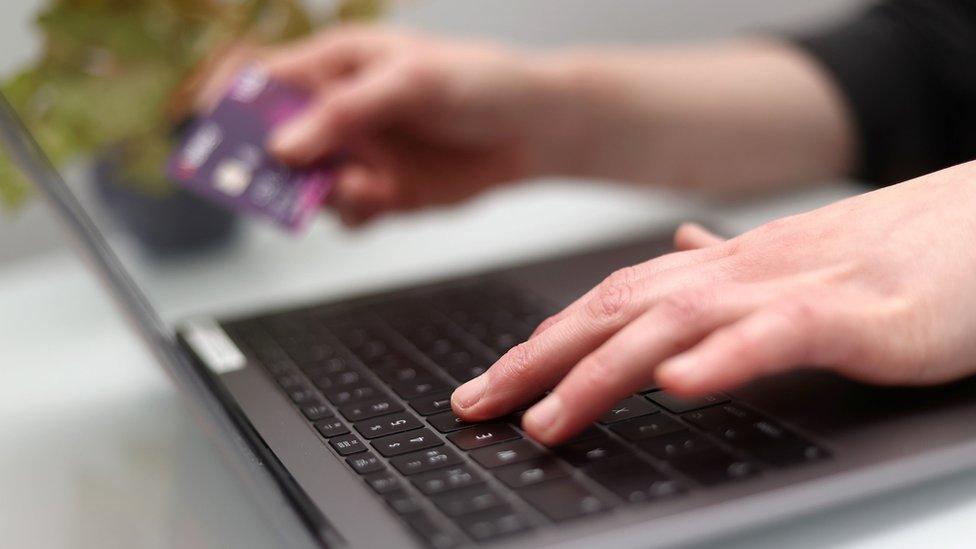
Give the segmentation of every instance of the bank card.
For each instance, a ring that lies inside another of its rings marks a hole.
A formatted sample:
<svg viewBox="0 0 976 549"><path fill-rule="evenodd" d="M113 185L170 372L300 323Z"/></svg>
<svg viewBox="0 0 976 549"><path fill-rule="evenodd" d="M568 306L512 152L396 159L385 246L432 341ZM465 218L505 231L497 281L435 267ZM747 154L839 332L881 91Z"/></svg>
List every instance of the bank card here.
<svg viewBox="0 0 976 549"><path fill-rule="evenodd" d="M309 97L301 91L275 80L259 67L248 67L235 77L226 95L212 112L193 121L170 158L167 167L168 175L190 190L234 210L262 216L293 232L301 230L319 209L334 183L334 171L327 165L298 169L285 166L266 151L265 144L273 129L301 113L309 102Z"/></svg>

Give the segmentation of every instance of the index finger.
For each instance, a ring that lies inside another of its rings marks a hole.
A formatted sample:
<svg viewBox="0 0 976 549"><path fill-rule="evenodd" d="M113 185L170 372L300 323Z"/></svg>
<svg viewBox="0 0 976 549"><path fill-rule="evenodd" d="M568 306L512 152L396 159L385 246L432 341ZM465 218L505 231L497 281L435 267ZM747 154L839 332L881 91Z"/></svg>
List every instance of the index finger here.
<svg viewBox="0 0 976 549"><path fill-rule="evenodd" d="M633 283L672 269L696 265L710 260L719 258L725 252L713 247L694 250L678 251L666 254L637 265L620 269L611 274L604 283L609 285ZM531 334L530 339L534 338L552 326L576 313L601 290L599 285L588 291L557 313L544 320Z"/></svg>
<svg viewBox="0 0 976 549"><path fill-rule="evenodd" d="M577 362L656 302L661 297L679 288L700 285L715 277L714 269L704 266L698 269L685 270L681 269L665 270L651 283L642 282L622 283L611 277L597 287L595 292L577 309L551 328L514 347L480 376L464 384L452 394L452 407L459 416L472 421L483 420L509 412L556 384Z"/></svg>
<svg viewBox="0 0 976 549"><path fill-rule="evenodd" d="M356 71L387 49L392 39L391 34L367 27L347 26L325 32L280 48L266 56L265 65L268 71L277 78L307 88L317 88L333 79Z"/></svg>

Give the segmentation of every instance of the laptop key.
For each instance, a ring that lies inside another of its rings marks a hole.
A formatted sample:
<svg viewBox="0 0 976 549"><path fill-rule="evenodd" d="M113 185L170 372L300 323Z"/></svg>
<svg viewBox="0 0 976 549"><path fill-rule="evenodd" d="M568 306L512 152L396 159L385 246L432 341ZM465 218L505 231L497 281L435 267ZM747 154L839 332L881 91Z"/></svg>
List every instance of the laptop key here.
<svg viewBox="0 0 976 549"><path fill-rule="evenodd" d="M673 468L706 487L751 476L758 473L757 467L751 462L737 458L716 447L711 447L672 458L668 462Z"/></svg>
<svg viewBox="0 0 976 549"><path fill-rule="evenodd" d="M300 406L305 405L310 405L320 401L315 391L309 388L296 388L288 391L288 396L292 402Z"/></svg>
<svg viewBox="0 0 976 549"><path fill-rule="evenodd" d="M325 405L321 403L302 406L302 414L310 421L316 421L332 417L334 416L333 412Z"/></svg>
<svg viewBox="0 0 976 549"><path fill-rule="evenodd" d="M460 383L464 383L481 375L486 372L490 364L486 365L482 363L473 363L469 364L450 364L444 367L449 375Z"/></svg>
<svg viewBox="0 0 976 549"><path fill-rule="evenodd" d="M421 539L434 549L449 549L457 546L457 540L448 532L439 525L426 513L422 511L418 511L401 515L403 519Z"/></svg>
<svg viewBox="0 0 976 549"><path fill-rule="evenodd" d="M390 413L402 411L403 407L398 403L391 399L383 397L381 398L370 399L351 404L346 405L340 408L340 413L348 420L354 422L369 419Z"/></svg>
<svg viewBox="0 0 976 549"><path fill-rule="evenodd" d="M382 339L372 339L357 349L356 354L363 362L368 364L373 361L385 355L390 351L390 347L388 343Z"/></svg>
<svg viewBox="0 0 976 549"><path fill-rule="evenodd" d="M468 465L460 465L439 469L415 476L411 480L418 490L427 495L437 494L484 483L484 479Z"/></svg>
<svg viewBox="0 0 976 549"><path fill-rule="evenodd" d="M776 467L782 467L819 459L826 457L826 451L777 425L767 421L758 421L754 422L727 427L716 434L721 438L759 460Z"/></svg>
<svg viewBox="0 0 976 549"><path fill-rule="evenodd" d="M377 456L376 456L370 452L368 453L365 452L360 454L350 456L346 458L347 463L359 474L363 475L364 474L372 473L383 470L384 466Z"/></svg>
<svg viewBox="0 0 976 549"><path fill-rule="evenodd" d="M448 355L439 361L439 365L450 375L455 379L462 383L470 380L485 372L492 363L488 358L478 353L467 350L459 350Z"/></svg>
<svg viewBox="0 0 976 549"><path fill-rule="evenodd" d="M336 388L324 391L326 397L334 406L339 406L377 397L383 396L381 392L374 386L368 383L364 383L351 387Z"/></svg>
<svg viewBox="0 0 976 549"><path fill-rule="evenodd" d="M289 374L278 375L275 379L276 383L283 389L287 391L293 389L302 388L306 387L305 381L303 377L297 374Z"/></svg>
<svg viewBox="0 0 976 549"><path fill-rule="evenodd" d="M546 452L527 440L521 439L471 451L470 456L483 467L489 469L520 462L546 455Z"/></svg>
<svg viewBox="0 0 976 549"><path fill-rule="evenodd" d="M514 534L530 529L532 526L526 518L509 506L502 506L493 509L460 517L457 520L458 525L473 539L478 542L484 542L494 539Z"/></svg>
<svg viewBox="0 0 976 549"><path fill-rule="evenodd" d="M263 362L263 365L268 372L275 376L283 375L291 372L292 366L289 361L281 359L277 359Z"/></svg>
<svg viewBox="0 0 976 549"><path fill-rule="evenodd" d="M349 366L345 358L339 357L333 357L303 365L301 367L306 374L311 377L324 376L348 370Z"/></svg>
<svg viewBox="0 0 976 549"><path fill-rule="evenodd" d="M315 386L324 391L341 388L352 387L356 386L362 382L360 374L352 370L317 376L311 379Z"/></svg>
<svg viewBox="0 0 976 549"><path fill-rule="evenodd" d="M520 488L554 479L566 477L568 473L558 460L550 456L543 457L495 469L493 473L500 481L511 488Z"/></svg>
<svg viewBox="0 0 976 549"><path fill-rule="evenodd" d="M406 514L421 511L421 506L420 501L401 489L389 492L384 494L384 498L388 505L398 514Z"/></svg>
<svg viewBox="0 0 976 549"><path fill-rule="evenodd" d="M426 368L414 363L407 358L401 355L387 355L381 359L380 364L373 366L374 372L387 383L400 382L405 382L416 379L419 377L430 375Z"/></svg>
<svg viewBox="0 0 976 549"><path fill-rule="evenodd" d="M478 424L473 427L456 432L447 436L449 440L463 450L471 450L510 440L522 438L513 428L508 425L500 423L489 423L487 424Z"/></svg>
<svg viewBox="0 0 976 549"><path fill-rule="evenodd" d="M488 340L488 345L500 354L504 354L517 344L525 340L527 337L521 337L518 333L508 332L503 332L494 335Z"/></svg>
<svg viewBox="0 0 976 549"><path fill-rule="evenodd" d="M357 350L362 348L374 340L378 339L375 334L371 332L371 329L366 327L358 322L349 322L344 326L333 326L332 331L346 346L353 350Z"/></svg>
<svg viewBox="0 0 976 549"><path fill-rule="evenodd" d="M616 404L612 408L599 418L599 422L603 424L608 424L659 412L659 409L642 397L632 396Z"/></svg>
<svg viewBox="0 0 976 549"><path fill-rule="evenodd" d="M496 492L486 485L477 485L437 495L431 498L435 505L449 517L456 517L501 506L505 503L502 497Z"/></svg>
<svg viewBox="0 0 976 549"><path fill-rule="evenodd" d="M460 456L452 449L445 447L435 447L411 454L400 456L391 460L391 465L404 475L408 476L423 473L440 468L457 465L462 463Z"/></svg>
<svg viewBox="0 0 976 549"><path fill-rule="evenodd" d="M401 483L395 475L387 470L382 471L366 475L364 479L369 486L378 494L383 494L388 493L401 487Z"/></svg>
<svg viewBox="0 0 976 549"><path fill-rule="evenodd" d="M332 420L321 421L314 424L315 427L324 437L329 438L349 433L348 428L340 421L334 419Z"/></svg>
<svg viewBox="0 0 976 549"><path fill-rule="evenodd" d="M436 429L442 433L448 433L477 425L477 423L471 423L463 420L451 410L427 417L427 421Z"/></svg>
<svg viewBox="0 0 976 549"><path fill-rule="evenodd" d="M585 441L557 448L555 454L575 466L580 467L591 466L612 458L620 456L631 455L631 451L619 443L608 438Z"/></svg>
<svg viewBox="0 0 976 549"><path fill-rule="evenodd" d="M658 405L674 413L679 414L706 407L728 402L730 400L725 395L717 394L691 399L684 399L672 396L662 391L657 391L646 395L646 398Z"/></svg>
<svg viewBox="0 0 976 549"><path fill-rule="evenodd" d="M329 439L329 444L342 456L346 456L352 454L365 451L366 447L360 439L354 435L350 434Z"/></svg>
<svg viewBox="0 0 976 549"><path fill-rule="evenodd" d="M418 345L418 348L438 363L444 358L458 350L459 346L447 336L438 338L432 341L424 343Z"/></svg>
<svg viewBox="0 0 976 549"><path fill-rule="evenodd" d="M594 425L591 425L575 436L567 440L558 446L556 447L562 447L584 441L601 438L608 438L604 431Z"/></svg>
<svg viewBox="0 0 976 549"><path fill-rule="evenodd" d="M569 478L565 478L526 487L517 491L526 501L550 519L557 522L594 514L604 511L609 508L609 504L577 482Z"/></svg>
<svg viewBox="0 0 976 549"><path fill-rule="evenodd" d="M301 367L305 365L315 363L326 359L336 353L335 349L325 345L320 345L316 344L311 346L288 349L287 352L295 362Z"/></svg>
<svg viewBox="0 0 976 549"><path fill-rule="evenodd" d="M633 503L641 503L677 494L686 490L681 482L670 478L647 463L636 458L624 458L610 461L602 466L586 471L590 477L626 502Z"/></svg>
<svg viewBox="0 0 976 549"><path fill-rule="evenodd" d="M665 460L678 459L682 456L714 447L715 444L701 435L690 431L682 431L642 440L637 443L640 448L659 459Z"/></svg>
<svg viewBox="0 0 976 549"><path fill-rule="evenodd" d="M391 457L429 448L442 445L443 443L434 433L425 428L393 435L373 440L371 443L378 452L385 457Z"/></svg>
<svg viewBox="0 0 976 549"><path fill-rule="evenodd" d="M717 432L727 427L760 420L762 419L758 414L734 404L727 404L723 405L707 408L684 414L682 418L697 427L708 432Z"/></svg>
<svg viewBox="0 0 976 549"><path fill-rule="evenodd" d="M431 374L423 374L413 379L402 381L394 381L389 384L390 388L398 395L405 400L409 400L430 394L442 392L451 388L445 382Z"/></svg>
<svg viewBox="0 0 976 549"><path fill-rule="evenodd" d="M414 416L406 412L397 413L378 417L354 423L354 427L364 438L371 439L408 431L422 427L422 423Z"/></svg>
<svg viewBox="0 0 976 549"><path fill-rule="evenodd" d="M411 400L409 404L417 413L424 416L428 416L452 409L451 408L451 392L444 392L426 396Z"/></svg>
<svg viewBox="0 0 976 549"><path fill-rule="evenodd" d="M635 441L683 430L687 429L683 424L663 414L656 414L652 415L640 417L616 423L610 426L610 429L625 439L631 441Z"/></svg>
<svg viewBox="0 0 976 549"><path fill-rule="evenodd" d="M268 363L277 361L288 360L287 354L282 350L272 345L265 346L259 346L254 349L255 353L262 362L268 362Z"/></svg>

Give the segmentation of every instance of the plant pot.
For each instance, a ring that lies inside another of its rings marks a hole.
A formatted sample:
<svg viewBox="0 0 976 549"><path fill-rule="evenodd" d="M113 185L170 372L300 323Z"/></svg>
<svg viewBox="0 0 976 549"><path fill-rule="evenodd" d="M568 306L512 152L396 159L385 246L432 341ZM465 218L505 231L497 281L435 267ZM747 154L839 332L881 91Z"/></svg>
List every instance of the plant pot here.
<svg viewBox="0 0 976 549"><path fill-rule="evenodd" d="M128 178L123 174L118 151L107 150L96 157L92 168L93 182L96 192L118 223L132 235L147 253L160 256L165 255L184 254L228 245L235 237L239 223L236 214L187 191L175 185L168 191L157 195L142 190L147 186Z"/></svg>

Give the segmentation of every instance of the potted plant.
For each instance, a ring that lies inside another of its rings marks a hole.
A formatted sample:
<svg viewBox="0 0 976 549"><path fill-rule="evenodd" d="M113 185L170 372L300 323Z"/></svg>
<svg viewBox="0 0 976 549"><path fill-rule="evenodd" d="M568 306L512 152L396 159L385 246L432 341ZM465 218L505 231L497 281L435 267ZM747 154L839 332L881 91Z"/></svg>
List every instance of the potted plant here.
<svg viewBox="0 0 976 549"><path fill-rule="evenodd" d="M375 17L382 9L384 0L338 0L326 14L315 14L300 0L51 0L35 19L42 38L41 50L33 62L2 82L3 92L56 166L84 156L93 160L96 188L122 223L151 251L174 251L226 241L233 231L234 216L175 187L163 177L161 168L171 148L175 131L192 115L192 98L201 75L217 60L242 44L265 45L297 38L318 27L346 20ZM31 189L8 158L0 154L0 202L10 211L29 198Z"/></svg>

